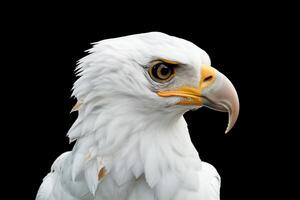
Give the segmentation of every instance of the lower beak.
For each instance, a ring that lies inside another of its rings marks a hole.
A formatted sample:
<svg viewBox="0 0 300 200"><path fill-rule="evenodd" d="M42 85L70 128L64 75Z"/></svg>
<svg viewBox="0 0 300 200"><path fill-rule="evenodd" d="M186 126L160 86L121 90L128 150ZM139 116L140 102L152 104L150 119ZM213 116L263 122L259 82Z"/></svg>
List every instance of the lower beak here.
<svg viewBox="0 0 300 200"><path fill-rule="evenodd" d="M207 65L203 65L201 69L201 78L199 83L199 87L194 87L186 86L170 91L161 91L157 94L162 97L168 97L172 96L181 97L181 100L176 104L183 105L196 105L200 106L202 105L215 110L229 113L229 120L227 128L225 133L229 132L234 125L238 117L239 111L239 102L237 93L234 87L227 77L213 68Z"/></svg>

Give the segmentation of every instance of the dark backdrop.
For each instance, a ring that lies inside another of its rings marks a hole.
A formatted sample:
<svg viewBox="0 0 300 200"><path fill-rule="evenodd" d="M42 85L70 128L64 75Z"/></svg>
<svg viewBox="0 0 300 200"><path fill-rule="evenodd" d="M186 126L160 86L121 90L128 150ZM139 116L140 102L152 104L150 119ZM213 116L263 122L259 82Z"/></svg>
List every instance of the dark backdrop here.
<svg viewBox="0 0 300 200"><path fill-rule="evenodd" d="M4 124L9 126L10 147L5 156L10 168L14 171L11 186L22 184L22 190L21 194L24 199L33 199L44 176L48 173L55 158L65 151L70 150L73 145L68 143L66 133L76 118L76 113L69 113L76 100L70 98L72 85L76 79L73 73L77 60L86 55L85 50L91 47L90 43L109 38L151 31L160 31L189 40L205 50L211 57L212 65L221 71L232 81L236 88L240 99L240 115L236 125L228 135L223 135L227 122L227 114L213 111L204 108L184 115L189 125L192 140L199 152L201 159L215 165L222 178L221 195L222 199L262 199L276 193L277 183L280 177L287 175L278 170L282 165L282 154L280 150L285 141L279 138L280 128L277 121L270 120L279 115L274 112L274 106L277 106L274 94L280 90L280 84L275 86L271 78L273 72L281 67L270 62L277 57L269 52L277 48L280 42L275 44L272 36L278 29L273 27L278 25L276 19L264 14L263 8L255 7L225 10L217 15L218 12L211 7L207 11L183 8L184 12L177 11L165 12L164 8L145 12L136 9L116 15L119 12L106 12L103 7L99 10L85 10L89 14L82 14L80 9L68 14L65 9L54 8L49 10L39 9L27 10L16 18L7 23L10 36L7 42L10 47L7 51L9 64L9 73L5 74L4 95L12 106L3 106L8 113L9 122Z"/></svg>

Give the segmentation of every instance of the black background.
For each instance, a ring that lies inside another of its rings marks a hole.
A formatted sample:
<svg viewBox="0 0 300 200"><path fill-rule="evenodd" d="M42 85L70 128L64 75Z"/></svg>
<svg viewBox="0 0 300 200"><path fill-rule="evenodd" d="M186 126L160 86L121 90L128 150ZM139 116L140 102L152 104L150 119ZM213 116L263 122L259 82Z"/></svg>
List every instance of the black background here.
<svg viewBox="0 0 300 200"><path fill-rule="evenodd" d="M85 50L91 47L90 43L109 38L151 31L159 31L189 40L205 50L211 57L212 65L225 74L235 84L240 100L240 115L236 125L228 135L224 135L227 121L227 114L213 111L204 108L195 112L189 112L185 116L188 123L192 139L199 152L201 159L210 163L216 167L222 178L221 199L260 199L279 194L285 184L280 178L294 174L283 169L290 160L282 150L286 144L285 138L281 137L282 131L288 132L286 128L281 130L279 117L281 109L278 104L280 97L277 92L281 90L280 78L274 74L283 68L279 62L274 63L274 59L280 60L277 50L281 44L280 30L285 29L286 23L281 23L276 10L260 6L240 5L226 9L222 7L199 7L195 4L188 7L164 8L157 6L148 10L143 10L147 5L129 10L124 9L120 12L111 7L89 5L87 8L75 9L44 5L17 13L17 17L5 22L8 46L4 60L8 62L4 83L4 100L8 101L3 110L8 111L4 123L8 126L9 146L4 156L13 175L8 184L9 188L15 191L15 187L21 186L22 192L12 192L15 196L19 194L25 199L33 199L43 178L48 172L55 158L65 151L71 150L73 144L69 144L66 133L76 118L76 113L69 113L75 103L74 99L70 98L72 85L76 78L73 73L77 60L86 55Z"/></svg>

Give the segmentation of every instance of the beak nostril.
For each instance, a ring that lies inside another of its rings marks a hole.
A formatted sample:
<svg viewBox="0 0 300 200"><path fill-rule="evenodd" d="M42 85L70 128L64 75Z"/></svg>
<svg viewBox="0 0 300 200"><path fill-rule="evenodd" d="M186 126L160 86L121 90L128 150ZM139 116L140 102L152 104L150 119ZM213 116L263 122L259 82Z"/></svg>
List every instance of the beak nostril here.
<svg viewBox="0 0 300 200"><path fill-rule="evenodd" d="M211 80L213 77L211 74L210 76L209 76L205 78L204 78L203 82L207 82Z"/></svg>

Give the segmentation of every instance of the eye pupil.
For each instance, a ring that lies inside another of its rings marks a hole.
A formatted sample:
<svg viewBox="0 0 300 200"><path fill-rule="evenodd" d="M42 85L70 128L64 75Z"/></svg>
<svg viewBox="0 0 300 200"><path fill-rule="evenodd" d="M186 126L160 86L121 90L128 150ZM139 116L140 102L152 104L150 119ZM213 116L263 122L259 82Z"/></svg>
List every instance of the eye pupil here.
<svg viewBox="0 0 300 200"><path fill-rule="evenodd" d="M163 65L160 70L161 75L165 76L169 74L171 70L171 69L164 65Z"/></svg>

